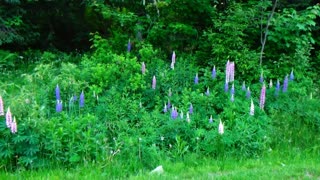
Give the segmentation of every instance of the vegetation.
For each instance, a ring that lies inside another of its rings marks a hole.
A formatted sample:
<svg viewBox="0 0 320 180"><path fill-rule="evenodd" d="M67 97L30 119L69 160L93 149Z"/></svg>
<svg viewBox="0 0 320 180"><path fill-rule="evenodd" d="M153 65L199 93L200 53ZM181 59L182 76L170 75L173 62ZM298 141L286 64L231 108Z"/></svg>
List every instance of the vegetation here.
<svg viewBox="0 0 320 180"><path fill-rule="evenodd" d="M34 177L49 178L45 174L58 178L83 177L79 170L89 173L87 178L111 177L139 179L144 178L173 178L177 175L183 177L224 178L228 177L241 178L254 177L258 174L276 171L269 177L278 178L318 178L320 174L316 159L320 153L320 121L319 80L317 76L319 62L319 23L320 7L310 1L297 2L289 1L189 1L185 2L172 0L158 1L45 1L18 1L5 1L0 4L0 152L0 167L4 178L9 178L14 174L26 178ZM149 175L150 171L160 164L164 166L165 174L159 176ZM70 177L64 172L72 168Z"/></svg>

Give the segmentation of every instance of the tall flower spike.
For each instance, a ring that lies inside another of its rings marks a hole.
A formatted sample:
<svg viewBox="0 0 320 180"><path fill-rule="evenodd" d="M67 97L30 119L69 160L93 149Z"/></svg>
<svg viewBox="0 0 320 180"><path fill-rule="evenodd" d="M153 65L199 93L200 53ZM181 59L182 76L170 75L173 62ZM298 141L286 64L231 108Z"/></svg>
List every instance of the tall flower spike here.
<svg viewBox="0 0 320 180"><path fill-rule="evenodd" d="M277 81L275 93L275 96L278 96L279 95L280 87L280 82L278 78Z"/></svg>
<svg viewBox="0 0 320 180"><path fill-rule="evenodd" d="M163 112L166 113L168 109L167 105L166 104L165 102Z"/></svg>
<svg viewBox="0 0 320 180"><path fill-rule="evenodd" d="M180 112L180 118L183 119L184 115L182 109Z"/></svg>
<svg viewBox="0 0 320 180"><path fill-rule="evenodd" d="M230 80L230 62L228 59L226 66L226 82L227 84Z"/></svg>
<svg viewBox="0 0 320 180"><path fill-rule="evenodd" d="M216 77L216 70L215 65L212 70L212 74L211 75L212 79L215 79Z"/></svg>
<svg viewBox="0 0 320 180"><path fill-rule="evenodd" d="M252 98L251 100L250 113L249 113L252 117L254 114L254 104Z"/></svg>
<svg viewBox="0 0 320 180"><path fill-rule="evenodd" d="M224 126L220 118L220 122L218 128L218 132L220 135L224 134Z"/></svg>
<svg viewBox="0 0 320 180"><path fill-rule="evenodd" d="M144 62L142 62L141 69L142 74L145 74L146 70L146 66Z"/></svg>
<svg viewBox="0 0 320 180"><path fill-rule="evenodd" d="M194 83L197 84L199 83L198 73L196 73L196 75L194 79Z"/></svg>
<svg viewBox="0 0 320 180"><path fill-rule="evenodd" d="M193 106L194 105L190 104L189 111L190 114L193 114Z"/></svg>
<svg viewBox="0 0 320 180"><path fill-rule="evenodd" d="M249 87L248 88L247 86L246 97L248 100L251 96L251 92Z"/></svg>
<svg viewBox="0 0 320 180"><path fill-rule="evenodd" d="M234 95L235 93L235 89L234 84L233 82L231 89L231 94Z"/></svg>
<svg viewBox="0 0 320 180"><path fill-rule="evenodd" d="M212 114L209 119L209 123L213 123L213 121Z"/></svg>
<svg viewBox="0 0 320 180"><path fill-rule="evenodd" d="M263 72L262 70L259 81L261 83L265 82L264 81Z"/></svg>
<svg viewBox="0 0 320 180"><path fill-rule="evenodd" d="M205 94L208 96L210 95L210 92L209 87L208 87Z"/></svg>
<svg viewBox="0 0 320 180"><path fill-rule="evenodd" d="M3 116L4 114L4 106L2 96L0 96L0 116Z"/></svg>
<svg viewBox="0 0 320 180"><path fill-rule="evenodd" d="M153 76L152 83L152 89L156 89L156 78L157 77Z"/></svg>
<svg viewBox="0 0 320 180"><path fill-rule="evenodd" d="M228 92L229 87L228 86L228 82L225 82L224 89L225 92Z"/></svg>
<svg viewBox="0 0 320 180"><path fill-rule="evenodd" d="M264 109L265 102L266 92L266 87L264 83L261 90L260 99L260 108L263 109Z"/></svg>
<svg viewBox="0 0 320 180"><path fill-rule="evenodd" d="M17 125L16 118L14 117L10 127L11 131L11 133L15 134L17 131Z"/></svg>
<svg viewBox="0 0 320 180"><path fill-rule="evenodd" d="M127 51L130 52L131 50L131 42L129 38L127 46Z"/></svg>
<svg viewBox="0 0 320 180"><path fill-rule="evenodd" d="M229 77L230 82L233 82L234 81L235 71L235 63L234 62L230 62L229 66L231 67L229 67L230 71L230 79Z"/></svg>
<svg viewBox="0 0 320 180"><path fill-rule="evenodd" d="M80 95L79 104L80 107L84 107L85 102L85 98L83 90Z"/></svg>
<svg viewBox="0 0 320 180"><path fill-rule="evenodd" d="M11 115L10 107L9 107L6 114L6 124L9 129L12 123L12 113Z"/></svg>
<svg viewBox="0 0 320 180"><path fill-rule="evenodd" d="M245 81L243 81L242 88L243 91L246 91L246 88Z"/></svg>
<svg viewBox="0 0 320 180"><path fill-rule="evenodd" d="M186 120L189 124L190 122L190 117L189 112L187 112L186 116Z"/></svg>
<svg viewBox="0 0 320 180"><path fill-rule="evenodd" d="M293 68L290 74L290 81L293 81L294 79L294 77Z"/></svg>
<svg viewBox="0 0 320 180"><path fill-rule="evenodd" d="M172 56L172 63L175 64L176 60L176 56L175 51L173 51Z"/></svg>
<svg viewBox="0 0 320 180"><path fill-rule="evenodd" d="M288 86L288 76L287 74L284 80L283 87L283 92L287 92Z"/></svg>
<svg viewBox="0 0 320 180"><path fill-rule="evenodd" d="M271 78L269 84L269 88L272 88L273 87L273 83Z"/></svg>
<svg viewBox="0 0 320 180"><path fill-rule="evenodd" d="M56 103L56 112L61 112L62 110L62 101L61 100L57 100Z"/></svg>
<svg viewBox="0 0 320 180"><path fill-rule="evenodd" d="M60 89L58 85L57 85L55 89L56 99L57 100L61 100L60 93Z"/></svg>

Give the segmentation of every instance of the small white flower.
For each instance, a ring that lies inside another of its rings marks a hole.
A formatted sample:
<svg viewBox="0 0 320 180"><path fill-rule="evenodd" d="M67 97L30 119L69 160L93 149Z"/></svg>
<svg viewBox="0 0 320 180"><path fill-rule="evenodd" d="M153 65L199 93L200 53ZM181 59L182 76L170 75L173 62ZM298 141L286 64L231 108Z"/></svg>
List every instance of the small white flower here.
<svg viewBox="0 0 320 180"><path fill-rule="evenodd" d="M189 124L190 123L190 119L189 112L187 112L186 116L186 120Z"/></svg>
<svg viewBox="0 0 320 180"><path fill-rule="evenodd" d="M251 98L250 114L252 117L254 114L254 104Z"/></svg>
<svg viewBox="0 0 320 180"><path fill-rule="evenodd" d="M220 118L220 121L218 129L219 134L221 134L221 136L224 132L224 126Z"/></svg>

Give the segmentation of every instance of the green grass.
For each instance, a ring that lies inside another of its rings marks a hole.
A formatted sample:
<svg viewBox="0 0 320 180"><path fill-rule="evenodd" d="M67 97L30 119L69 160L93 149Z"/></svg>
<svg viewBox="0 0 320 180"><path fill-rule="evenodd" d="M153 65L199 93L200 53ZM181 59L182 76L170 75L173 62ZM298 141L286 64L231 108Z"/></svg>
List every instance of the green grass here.
<svg viewBox="0 0 320 180"><path fill-rule="evenodd" d="M151 169L142 169L137 172L133 172L129 174L121 174L121 167L110 164L105 167L97 164L93 165L84 165L68 169L46 169L34 171L22 170L10 173L6 172L0 172L0 179L320 179L320 156L313 156L302 153L273 153L266 154L263 158L238 160L234 158L226 159L224 161L207 158L198 158L195 156L190 156L182 161L172 162L169 161L159 162L164 168L164 174L150 174ZM119 173L115 175L111 174L115 171ZM122 166L126 166L125 162Z"/></svg>

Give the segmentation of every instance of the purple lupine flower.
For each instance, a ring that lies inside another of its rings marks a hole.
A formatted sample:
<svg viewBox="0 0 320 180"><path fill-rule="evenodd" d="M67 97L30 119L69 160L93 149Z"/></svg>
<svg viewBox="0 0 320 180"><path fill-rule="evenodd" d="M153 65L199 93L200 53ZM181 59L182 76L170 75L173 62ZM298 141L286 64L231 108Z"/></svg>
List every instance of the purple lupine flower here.
<svg viewBox="0 0 320 180"><path fill-rule="evenodd" d="M228 82L226 82L224 86L224 91L227 92L228 92L229 87L228 86Z"/></svg>
<svg viewBox="0 0 320 180"><path fill-rule="evenodd" d="M17 133L17 127L16 118L14 117L10 127L11 133L13 133L13 134Z"/></svg>
<svg viewBox="0 0 320 180"><path fill-rule="evenodd" d="M264 81L263 72L262 70L259 81L261 83L265 82Z"/></svg>
<svg viewBox="0 0 320 180"><path fill-rule="evenodd" d="M146 71L146 66L144 62L142 62L141 69L142 74L144 75Z"/></svg>
<svg viewBox="0 0 320 180"><path fill-rule="evenodd" d="M194 83L197 84L199 83L198 80L199 82L198 73L196 73L196 75L194 79Z"/></svg>
<svg viewBox="0 0 320 180"><path fill-rule="evenodd" d="M210 94L209 87L208 87L205 93L208 97Z"/></svg>
<svg viewBox="0 0 320 180"><path fill-rule="evenodd" d="M292 81L294 80L294 77L293 68L290 74L290 78L289 76L291 82Z"/></svg>
<svg viewBox="0 0 320 180"><path fill-rule="evenodd" d="M260 99L260 108L263 109L264 109L266 94L266 87L264 83L261 90Z"/></svg>
<svg viewBox="0 0 320 180"><path fill-rule="evenodd" d="M62 112L63 106L62 105L62 101L61 100L57 100L56 107L56 112Z"/></svg>
<svg viewBox="0 0 320 180"><path fill-rule="evenodd" d="M287 91L288 85L288 76L287 74L284 80L283 86L283 90L281 91L286 92Z"/></svg>
<svg viewBox="0 0 320 180"><path fill-rule="evenodd" d="M172 56L172 63L175 64L176 60L176 56L175 51L173 51Z"/></svg>
<svg viewBox="0 0 320 180"><path fill-rule="evenodd" d="M3 116L4 114L4 108L2 96L0 96L0 116Z"/></svg>
<svg viewBox="0 0 320 180"><path fill-rule="evenodd" d="M191 102L189 109L189 113L192 114L193 114L193 106Z"/></svg>
<svg viewBox="0 0 320 180"><path fill-rule="evenodd" d="M209 119L209 123L213 123L213 121L212 114Z"/></svg>
<svg viewBox="0 0 320 180"><path fill-rule="evenodd" d="M234 83L233 82L230 93L234 95L235 93Z"/></svg>
<svg viewBox="0 0 320 180"><path fill-rule="evenodd" d="M279 95L280 87L280 82L278 78L277 81L275 93L275 96L278 96Z"/></svg>
<svg viewBox="0 0 320 180"><path fill-rule="evenodd" d="M254 104L252 98L251 100L250 113L249 113L252 117L254 114Z"/></svg>
<svg viewBox="0 0 320 180"><path fill-rule="evenodd" d="M168 109L167 105L165 103L164 106L163 112L166 113Z"/></svg>
<svg viewBox="0 0 320 180"><path fill-rule="evenodd" d="M249 87L248 88L247 86L246 97L248 100L251 96L251 92Z"/></svg>
<svg viewBox="0 0 320 180"><path fill-rule="evenodd" d="M246 88L245 81L243 81L242 88L243 91L246 91Z"/></svg>
<svg viewBox="0 0 320 180"><path fill-rule="evenodd" d="M60 93L60 89L58 85L57 84L55 91L56 96L56 100L61 100Z"/></svg>
<svg viewBox="0 0 320 180"><path fill-rule="evenodd" d="M6 113L6 124L8 128L10 128L12 123L12 115L10 109L10 107L9 107Z"/></svg>
<svg viewBox="0 0 320 180"><path fill-rule="evenodd" d="M215 79L216 77L216 70L215 65L212 70L212 74L211 75L212 79Z"/></svg>
<svg viewBox="0 0 320 180"><path fill-rule="evenodd" d="M156 78L157 77L153 76L152 83L152 89L156 89Z"/></svg>
<svg viewBox="0 0 320 180"><path fill-rule="evenodd" d="M127 46L127 51L130 52L131 50L131 42L129 38Z"/></svg>
<svg viewBox="0 0 320 180"><path fill-rule="evenodd" d="M171 104L169 98L168 100L167 107L170 108L171 108Z"/></svg>
<svg viewBox="0 0 320 180"><path fill-rule="evenodd" d="M85 102L85 98L83 90L80 95L79 104L80 107L84 107Z"/></svg>
<svg viewBox="0 0 320 180"><path fill-rule="evenodd" d="M176 119L178 117L177 108L173 106L172 107L171 114L171 118L174 119Z"/></svg>

